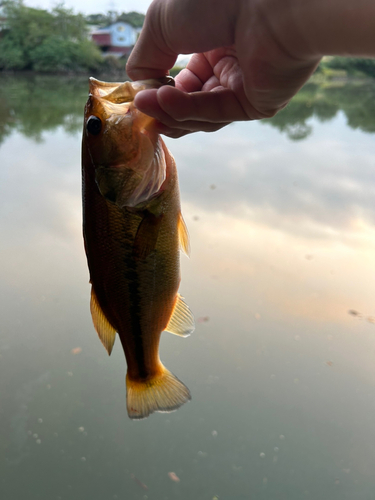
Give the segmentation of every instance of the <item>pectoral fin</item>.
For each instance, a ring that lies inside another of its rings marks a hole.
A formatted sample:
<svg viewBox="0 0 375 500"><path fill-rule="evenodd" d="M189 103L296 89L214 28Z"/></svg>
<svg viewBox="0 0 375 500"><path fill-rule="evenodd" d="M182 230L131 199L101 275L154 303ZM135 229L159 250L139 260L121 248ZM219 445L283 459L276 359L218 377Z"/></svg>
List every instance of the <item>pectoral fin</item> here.
<svg viewBox="0 0 375 500"><path fill-rule="evenodd" d="M159 233L161 223L163 218L163 214L156 216L150 212L146 212L145 216L140 223L134 240L133 247L133 256L138 260L143 260L155 249Z"/></svg>
<svg viewBox="0 0 375 500"><path fill-rule="evenodd" d="M101 308L99 304L95 292L92 286L91 292L91 296L90 307L93 323L96 330L101 341L110 356L114 344L116 331L107 319Z"/></svg>
<svg viewBox="0 0 375 500"><path fill-rule="evenodd" d="M167 326L164 330L173 334L185 337L189 336L195 329L194 318L192 312L179 294L177 294L175 305L171 317Z"/></svg>
<svg viewBox="0 0 375 500"><path fill-rule="evenodd" d="M188 256L190 256L190 244L188 231L184 220L181 213L180 213L179 217L178 226L179 241L182 251Z"/></svg>

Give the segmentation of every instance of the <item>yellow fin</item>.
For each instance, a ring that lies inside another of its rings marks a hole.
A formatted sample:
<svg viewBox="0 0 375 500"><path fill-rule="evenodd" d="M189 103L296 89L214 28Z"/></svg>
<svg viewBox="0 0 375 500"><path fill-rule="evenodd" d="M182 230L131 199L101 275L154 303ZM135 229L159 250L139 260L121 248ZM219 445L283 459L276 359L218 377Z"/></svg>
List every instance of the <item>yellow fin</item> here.
<svg viewBox="0 0 375 500"><path fill-rule="evenodd" d="M127 396L127 408L128 414L131 419L140 419L145 418L154 412L169 412L174 411L191 399L190 391L181 381L162 365L161 366L160 374L146 381L134 381L129 379L128 374L126 378Z"/></svg>
<svg viewBox="0 0 375 500"><path fill-rule="evenodd" d="M194 317L190 309L184 301L180 294L177 295L174 308L171 317L167 326L164 330L173 334L185 337L189 336L195 329Z"/></svg>
<svg viewBox="0 0 375 500"><path fill-rule="evenodd" d="M111 354L115 339L116 330L113 327L109 322L103 312L99 304L95 292L92 286L91 293L90 309L94 326L102 343L107 351L109 356Z"/></svg>
<svg viewBox="0 0 375 500"><path fill-rule="evenodd" d="M179 242L182 250L189 258L190 254L190 244L188 231L185 222L181 213L180 213L179 217L178 226Z"/></svg>

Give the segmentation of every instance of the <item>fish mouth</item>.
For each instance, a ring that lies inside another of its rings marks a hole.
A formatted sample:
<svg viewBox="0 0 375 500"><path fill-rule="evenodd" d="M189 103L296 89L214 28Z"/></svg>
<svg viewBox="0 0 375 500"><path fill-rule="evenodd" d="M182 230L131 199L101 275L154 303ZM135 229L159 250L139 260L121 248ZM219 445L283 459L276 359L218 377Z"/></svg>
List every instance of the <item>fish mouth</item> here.
<svg viewBox="0 0 375 500"><path fill-rule="evenodd" d="M91 77L89 80L89 95L101 103L107 116L123 116L133 111L137 111L135 115L137 124L142 130L150 129L154 119L138 111L136 109L133 104L134 99L138 92L148 89L156 89L166 85L174 86L175 84L173 77L168 76L158 79L141 80L132 82L104 82Z"/></svg>
<svg viewBox="0 0 375 500"><path fill-rule="evenodd" d="M108 100L110 102L116 104L121 104L133 102L135 95L139 92L146 89L156 89L165 85L176 86L173 78L169 76L165 76L165 77L158 79L141 80L132 82L104 82L91 77L89 80L89 93L93 96Z"/></svg>
<svg viewBox="0 0 375 500"><path fill-rule="evenodd" d="M142 133L152 135L154 140L156 135L153 129L154 119L142 113L136 109L133 103L134 99L138 92L147 89L157 89L164 85L174 86L175 84L173 77L168 76L158 79L141 80L133 82L104 82L91 77L89 80L89 99L86 108L86 116L92 115L101 115L104 121L111 122L111 125L116 125L124 118L131 118L134 126L138 128Z"/></svg>
<svg viewBox="0 0 375 500"><path fill-rule="evenodd" d="M128 207L133 208L154 198L162 191L162 187L167 176L166 161L163 142L153 127L154 119L142 113L135 108L133 102L136 95L139 91L151 88L157 88L167 84L175 84L173 79L148 80L135 82L109 83L90 78L90 113L97 107L101 108L101 114L104 118L103 135L110 133L114 126L118 133L118 143L129 144L131 149L127 150L121 145L119 152L120 156L124 155L121 162L119 157L109 164L99 164L95 169L95 175L96 183L102 196L122 208ZM138 144L132 149L131 144ZM121 121L125 126L120 126Z"/></svg>

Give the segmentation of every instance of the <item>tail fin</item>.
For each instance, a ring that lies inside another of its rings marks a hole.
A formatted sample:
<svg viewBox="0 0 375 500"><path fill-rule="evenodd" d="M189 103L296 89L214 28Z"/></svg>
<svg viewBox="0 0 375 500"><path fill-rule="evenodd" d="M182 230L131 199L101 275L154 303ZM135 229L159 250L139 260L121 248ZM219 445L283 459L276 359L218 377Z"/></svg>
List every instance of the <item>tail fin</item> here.
<svg viewBox="0 0 375 500"><path fill-rule="evenodd" d="M182 382L163 366L160 374L146 381L134 381L129 379L128 374L126 378L127 394L127 408L128 414L131 419L141 419L145 418L154 412L170 412L176 410L185 403L191 399L190 391Z"/></svg>

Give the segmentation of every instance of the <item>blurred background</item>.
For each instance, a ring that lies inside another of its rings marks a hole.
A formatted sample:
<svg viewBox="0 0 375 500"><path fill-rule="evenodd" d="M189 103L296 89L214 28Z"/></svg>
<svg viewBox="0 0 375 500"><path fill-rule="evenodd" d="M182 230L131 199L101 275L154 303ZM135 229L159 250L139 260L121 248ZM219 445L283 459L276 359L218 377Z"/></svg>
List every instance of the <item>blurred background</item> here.
<svg viewBox="0 0 375 500"><path fill-rule="evenodd" d="M112 42L112 27L126 26L114 34L126 38L139 23L147 4L124 2L113 15L106 4L75 4L76 11L69 11L70 4L45 11L28 7L52 8L49 2L6 5L0 42L0 252L0 498L6 500L118 499L129 500L294 500L306 498L328 500L372 500L375 487L375 434L373 422L375 409L375 207L375 86L372 60L327 59L288 107L271 120L231 125L214 134L197 134L166 142L176 160L180 181L182 208L191 238L191 259L182 256L181 292L195 315L197 329L187 340L163 333L160 358L192 390L192 401L173 414L155 414L140 423L128 420L125 401L125 360L119 341L109 359L94 330L89 311L90 288L81 232L80 150L83 109L88 94L88 75L110 80L124 77L126 55L99 44L97 39ZM46 36L31 48L37 27ZM52 42L65 48L57 58ZM5 67L5 59L17 62L18 67Z"/></svg>

